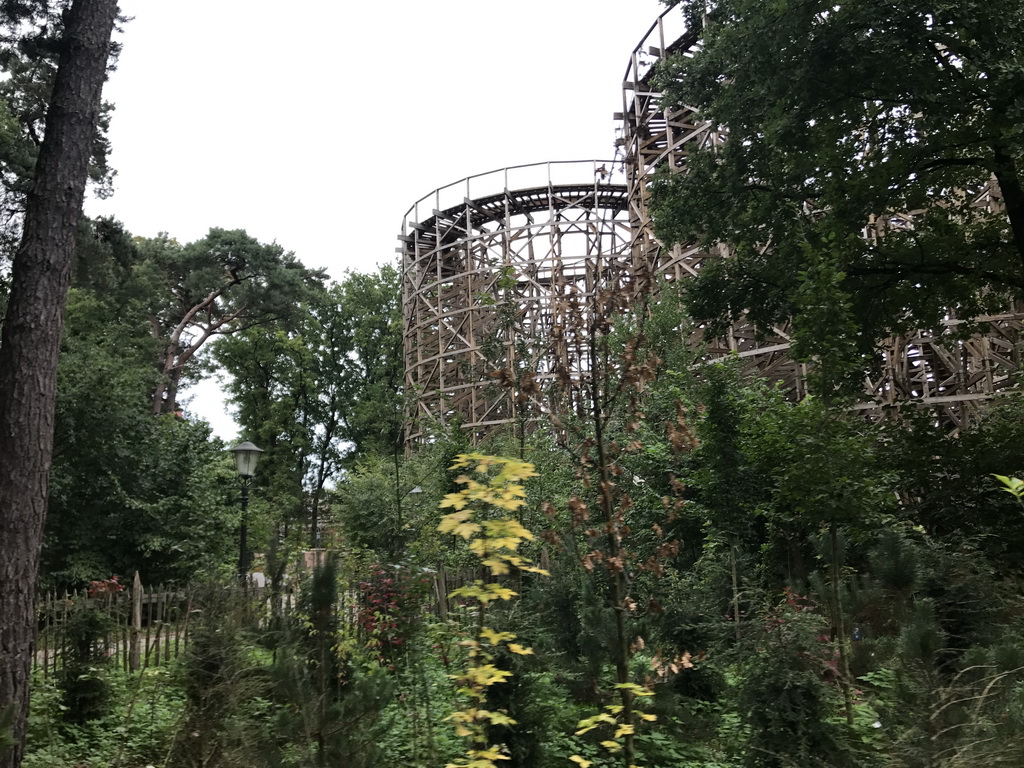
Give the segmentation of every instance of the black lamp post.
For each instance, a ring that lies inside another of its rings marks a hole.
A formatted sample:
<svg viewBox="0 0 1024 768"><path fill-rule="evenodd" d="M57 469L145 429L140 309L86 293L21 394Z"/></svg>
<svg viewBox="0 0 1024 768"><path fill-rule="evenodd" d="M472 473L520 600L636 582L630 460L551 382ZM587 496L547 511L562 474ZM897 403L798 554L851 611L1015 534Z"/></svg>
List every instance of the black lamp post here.
<svg viewBox="0 0 1024 768"><path fill-rule="evenodd" d="M264 451L252 443L247 441L230 449L234 456L236 470L241 480L241 493L242 513L240 531L240 545L238 567L238 575L243 584L247 580L250 565L249 554L247 547L247 511L249 498L248 493L250 483L260 456Z"/></svg>

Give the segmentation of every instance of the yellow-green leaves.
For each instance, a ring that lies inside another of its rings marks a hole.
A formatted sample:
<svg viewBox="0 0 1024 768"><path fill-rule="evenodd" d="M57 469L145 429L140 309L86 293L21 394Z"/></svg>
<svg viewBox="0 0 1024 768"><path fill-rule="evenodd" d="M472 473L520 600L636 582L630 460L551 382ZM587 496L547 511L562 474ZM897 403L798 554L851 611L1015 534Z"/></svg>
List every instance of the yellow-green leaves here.
<svg viewBox="0 0 1024 768"><path fill-rule="evenodd" d="M598 742L609 752L615 754L622 752L624 746L619 741L622 737L635 734L635 727L633 723L622 722L620 718L624 710L623 704L612 704L604 706L604 711L579 721L577 727L576 735L582 735L603 726L613 726L614 730L612 738ZM618 690L624 690L637 697L652 696L653 692L639 685L632 683L622 683L615 686ZM652 722L658 719L656 715L635 710L632 715L646 722ZM569 759L578 763L583 759L572 755ZM588 765L590 761L582 761Z"/></svg>
<svg viewBox="0 0 1024 768"><path fill-rule="evenodd" d="M588 718L580 720L577 727L576 735L582 735L596 728L602 723L616 724L615 718L607 712L603 712Z"/></svg>
<svg viewBox="0 0 1024 768"><path fill-rule="evenodd" d="M519 482L536 475L531 464L514 459L473 454L459 455L451 468L471 468L478 478L463 473L455 481L464 487L461 491L446 495L440 504L441 509L450 508L456 510L443 516L438 526L440 532L455 535L469 542L470 549L495 576L510 574L514 570L528 571L547 575L545 571L534 566L517 551L522 543L534 539L533 534L515 519L500 516L502 511L514 511L525 504L525 491Z"/></svg>
<svg viewBox="0 0 1024 768"><path fill-rule="evenodd" d="M452 533L465 539L469 539L474 535L482 530L480 525L468 521L472 514L470 510L464 510L460 506L458 511L444 516L438 526L438 530L442 533Z"/></svg>
<svg viewBox="0 0 1024 768"><path fill-rule="evenodd" d="M478 634L484 640L491 646L496 646L503 642L515 639L516 635L510 632L497 632L487 627L483 627Z"/></svg>
<svg viewBox="0 0 1024 768"><path fill-rule="evenodd" d="M621 690L627 690L635 696L643 697L648 696L652 696L655 694L648 689L634 683L620 683L615 685L615 688Z"/></svg>
<svg viewBox="0 0 1024 768"><path fill-rule="evenodd" d="M513 459L473 454L459 455L451 468L469 469L469 473L455 478L464 489L444 497L439 507L453 511L443 516L438 526L440 532L449 533L468 542L469 549L494 576L509 575L513 570L530 571L546 575L545 571L534 566L517 551L523 543L534 540L533 534L518 521L502 515L518 509L525 504L525 491L519 483L536 474L529 463ZM497 768L494 761L510 759L502 752L501 745L489 745L487 726L508 726L516 723L506 712L486 710L478 706L486 700L489 687L505 681L513 673L495 667L493 650L505 644L511 652L521 655L533 654L532 649L510 641L517 639L515 633L495 630L484 624L485 611L495 600L509 600L518 593L500 583L478 580L452 591L449 596L471 600L478 605L475 633L460 644L468 650L469 668L455 676L459 692L475 705L452 714L456 734L471 741L464 760L448 764L445 768Z"/></svg>
<svg viewBox="0 0 1024 768"><path fill-rule="evenodd" d="M496 760L509 760L509 757L493 749L486 749L482 750L469 750L467 753L469 760L464 762L452 763L446 764L445 768L497 768L494 762Z"/></svg>
<svg viewBox="0 0 1024 768"><path fill-rule="evenodd" d="M499 469L495 479L502 484L511 483L517 483L530 477L538 476L531 463L511 458L490 456L476 453L458 455L450 468L455 469L466 468L475 464L475 472L483 474L494 468Z"/></svg>
<svg viewBox="0 0 1024 768"><path fill-rule="evenodd" d="M487 687L503 681L510 677L512 673L508 671L499 669L492 664L484 664L472 668L467 671L466 677L470 682L480 686Z"/></svg>
<svg viewBox="0 0 1024 768"><path fill-rule="evenodd" d="M474 501L483 501L492 506L510 511L514 511L525 504L525 491L519 483L527 478L537 476L531 464L514 459L488 456L473 453L458 456L450 468L455 469L473 466L473 471L482 476L482 482L464 474L456 478L455 482L466 486L461 492L446 495L440 504L441 508L452 507L459 511Z"/></svg>
<svg viewBox="0 0 1024 768"><path fill-rule="evenodd" d="M473 584L464 586L452 591L448 597L462 597L469 598L485 605L497 599L508 600L518 594L514 591L495 583L485 583L477 579Z"/></svg>
<svg viewBox="0 0 1024 768"><path fill-rule="evenodd" d="M1019 500L1024 498L1024 480L1014 477L1003 476L998 474L992 475L1003 484L1003 490L1009 493Z"/></svg>

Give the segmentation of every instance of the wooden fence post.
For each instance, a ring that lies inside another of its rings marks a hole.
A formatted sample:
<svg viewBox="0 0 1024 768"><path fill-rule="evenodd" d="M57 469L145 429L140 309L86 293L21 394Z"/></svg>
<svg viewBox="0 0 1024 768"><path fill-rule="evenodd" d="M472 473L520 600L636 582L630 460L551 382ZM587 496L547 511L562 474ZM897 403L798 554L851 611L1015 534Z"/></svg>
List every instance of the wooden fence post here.
<svg viewBox="0 0 1024 768"><path fill-rule="evenodd" d="M142 605L143 589L138 571L136 570L132 590L132 608L129 671L135 673L140 667L140 651L139 647L142 619Z"/></svg>
<svg viewBox="0 0 1024 768"><path fill-rule="evenodd" d="M446 570L443 563L439 565L434 581L434 585L435 599L437 608L436 613L440 619L446 620L448 615L448 586L446 576Z"/></svg>
<svg viewBox="0 0 1024 768"><path fill-rule="evenodd" d="M64 668L67 654L66 653L68 645L66 628L68 623L69 606L71 605L71 598L66 588L63 592L63 598L61 602L61 617L60 621L61 631L61 637L58 655L55 658L54 670L57 670L58 660L61 668Z"/></svg>
<svg viewBox="0 0 1024 768"><path fill-rule="evenodd" d="M37 642L37 650L36 659L38 659L40 649L42 653L42 663L43 675L44 681L49 675L49 645L52 641L51 622L52 601L48 595L41 600L42 610L41 612L43 624Z"/></svg>

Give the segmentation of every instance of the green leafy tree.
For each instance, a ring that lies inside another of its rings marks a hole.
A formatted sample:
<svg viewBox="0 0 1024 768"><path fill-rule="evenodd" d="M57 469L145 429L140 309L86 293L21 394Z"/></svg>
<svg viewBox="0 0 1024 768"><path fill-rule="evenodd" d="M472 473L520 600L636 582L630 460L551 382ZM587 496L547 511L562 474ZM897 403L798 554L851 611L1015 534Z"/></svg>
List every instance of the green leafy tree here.
<svg viewBox="0 0 1024 768"><path fill-rule="evenodd" d="M402 410L402 393L404 370L402 351L402 327L400 275L394 266L385 264L374 273L347 273L340 285L339 308L350 324L355 369L353 375L357 384L346 436L353 443L352 459L372 452L393 453L401 449L403 421Z"/></svg>
<svg viewBox="0 0 1024 768"><path fill-rule="evenodd" d="M396 461L401 445L401 366L397 271L387 265L376 274L348 274L343 281L307 294L300 313L272 323L248 328L233 336L219 339L214 350L214 358L232 378L228 387L241 421L267 451L263 484L282 500L279 506L309 522L310 544L318 544L325 490L345 464L351 467L357 458L375 450L387 453Z"/></svg>
<svg viewBox="0 0 1024 768"><path fill-rule="evenodd" d="M299 612L284 644L278 651L272 672L280 708L278 722L280 733L290 735L292 743L285 753L292 752L298 759L296 764L321 767L340 765L367 768L382 764L381 744L388 722L381 713L395 694L394 680L362 653L350 632L339 620L339 566L337 553L329 553L308 577L299 599Z"/></svg>
<svg viewBox="0 0 1024 768"><path fill-rule="evenodd" d="M137 323L138 319L129 319L133 315L142 314L139 287L134 279L134 271L140 260L138 244L122 223L112 218L90 219L84 216L79 224L72 284L75 288L87 289L95 293L106 302L118 321Z"/></svg>
<svg viewBox="0 0 1024 768"><path fill-rule="evenodd" d="M459 451L449 451L444 444L419 450L407 459L399 459L397 475L394 456L373 454L360 459L346 471L331 494L332 517L339 525L342 539L349 547L373 552L377 560L388 563L408 561L433 569L442 564L458 568L466 563L461 554L444 545L436 531L436 503L452 485L445 470Z"/></svg>
<svg viewBox="0 0 1024 768"><path fill-rule="evenodd" d="M988 406L979 420L951 439L938 421L926 412L904 414L899 421L883 425L879 449L882 460L895 476L895 489L901 502L898 513L911 526L919 526L934 540L957 545L968 542L984 552L984 561L1006 574L1019 573L1024 563L1021 556L1024 545L1024 518L1019 507L1008 494L991 492L998 484L992 475L1012 475L1024 471L1024 404L1016 394L997 399Z"/></svg>
<svg viewBox="0 0 1024 768"><path fill-rule="evenodd" d="M727 129L727 140L718 148L693 151L684 174L666 174L656 183L654 215L659 236L668 241L728 246L729 258L709 258L689 290L688 301L696 320L720 330L745 311L763 329L793 318L805 331L795 350L802 358L830 352L850 366L871 353L876 340L906 329L936 327L950 307L965 320L1002 306L1024 288L1024 196L1019 167L1024 149L1024 72L1017 53L1024 42L1024 11L1019 6L981 2L813 3L724 0L712 4L683 0L680 5L703 42L694 55L670 57L660 75L668 103L694 105L704 118Z"/></svg>
<svg viewBox="0 0 1024 768"><path fill-rule="evenodd" d="M117 299L107 300L86 289L71 290L58 375L54 458L43 560L43 574L50 585L74 586L101 576L138 570L147 583L190 578L198 568L215 566L231 551L237 507L233 502L233 480L219 441L211 440L208 426L168 415L154 418L148 410L156 374L152 366L152 344L143 315L125 316Z"/></svg>
<svg viewBox="0 0 1024 768"><path fill-rule="evenodd" d="M456 510L442 516L437 530L463 538L482 566L494 577L523 572L547 575L547 571L536 567L520 553L520 546L534 535L513 518L506 515L524 506L526 493L521 483L536 474L531 464L518 460L473 453L458 456L451 469L465 469L472 474L460 475L456 482L465 486L459 492L446 495L439 506ZM506 711L488 709L488 692L491 687L508 679L512 673L495 665L497 654L502 647L518 655L531 655L533 649L511 641L518 639L516 633L496 630L486 625L490 605L498 600L508 601L518 593L496 580L488 582L478 579L453 591L450 596L472 601L477 624L463 643L468 650L467 669L455 678L460 692L467 700L469 706L450 715L457 733L469 741L465 759L448 764L446 768L496 768L495 761L509 759L501 753L504 745L491 743L490 727L516 725Z"/></svg>
<svg viewBox="0 0 1024 768"><path fill-rule="evenodd" d="M44 2L40 0L4 2L0 8L0 70L4 75L0 85L0 267L12 257L20 235L26 200L44 135L44 125L56 74L68 2ZM99 196L109 195L114 172L108 163L110 147L107 135L112 106L104 101L98 118L97 131L90 149L88 180ZM114 42L112 49L115 58L119 46Z"/></svg>
<svg viewBox="0 0 1024 768"><path fill-rule="evenodd" d="M268 325L250 328L217 340L213 350L213 357L231 377L227 388L237 408L238 419L259 446L265 450L256 481L260 489L258 497L279 512L274 523L303 524L306 519L308 481L316 482L313 463L318 462L321 470L332 466L334 445L337 438L331 435L337 425L317 423L314 402L321 397L332 398L331 391L321 392L315 370L316 351L301 332L287 329L285 322L275 322ZM328 452L320 457L314 454L315 432L318 426L326 429ZM318 506L313 499L308 499L312 508Z"/></svg>
<svg viewBox="0 0 1024 768"><path fill-rule="evenodd" d="M751 647L745 648L743 658L738 666L737 707L744 729L741 757L743 765L753 768L794 768L798 766L829 766L833 768L855 764L844 741L845 734L833 715L839 707L835 688L826 681L832 674L832 647L821 639L827 636L826 620L810 608L804 599L787 592L778 605L767 607L750 634Z"/></svg>
<svg viewBox="0 0 1024 768"><path fill-rule="evenodd" d="M203 346L214 336L228 334L293 316L309 290L319 286L322 280L322 272L307 269L290 253L277 244L263 245L243 231L214 228L202 239L184 246L165 236L141 242L139 246L142 258L137 271L139 280L149 286L149 314L153 338L162 343L157 362L162 376L153 395L152 410L154 414L174 412L177 407L177 392L188 365Z"/></svg>
<svg viewBox="0 0 1024 768"><path fill-rule="evenodd" d="M181 660L176 682L184 694L184 702L176 731L163 753L166 759L185 768L200 768L204 766L254 766L270 750L265 742L267 726L265 717L254 716L269 691L262 659L253 646L244 605L238 599L238 595L223 583L210 582L195 595L195 604L199 607L190 630L189 644Z"/></svg>

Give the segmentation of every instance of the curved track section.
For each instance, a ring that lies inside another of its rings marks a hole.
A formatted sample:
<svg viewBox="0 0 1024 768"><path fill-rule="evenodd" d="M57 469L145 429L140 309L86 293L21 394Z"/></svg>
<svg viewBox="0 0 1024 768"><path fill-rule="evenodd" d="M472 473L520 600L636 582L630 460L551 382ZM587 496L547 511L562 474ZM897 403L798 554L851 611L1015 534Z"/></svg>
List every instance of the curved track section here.
<svg viewBox="0 0 1024 768"><path fill-rule="evenodd" d="M438 431L457 426L470 432L472 440L504 427L522 429L546 411L543 393L556 377L570 394L589 371L588 345L594 306L602 290L631 281L627 189L609 161L582 161L521 166L472 177L437 190L416 203L406 215L400 237L403 278L405 381L407 397L407 444L422 442Z"/></svg>
<svg viewBox="0 0 1024 768"><path fill-rule="evenodd" d="M706 259L723 257L724 253L708 253L694 246L665 247L655 238L649 209L650 185L655 173L668 169L675 173L685 173L689 156L698 149L711 149L726 141L726 131L701 118L693 106L669 107L662 104L662 95L653 84L656 65L664 57L674 55L693 56L699 49L700 41L694 33L688 30L678 9L669 9L660 16L632 52L623 81L623 111L615 116L621 120L619 145L622 149L629 196L630 221L633 229L632 252L637 272L664 276L671 280L684 281L697 275ZM731 354L739 355L760 375L779 382L797 398L805 395L804 368L789 356L790 341L787 328L773 328L767 334L740 320L725 337L706 337L698 328L689 342L705 349L708 360L720 359Z"/></svg>

